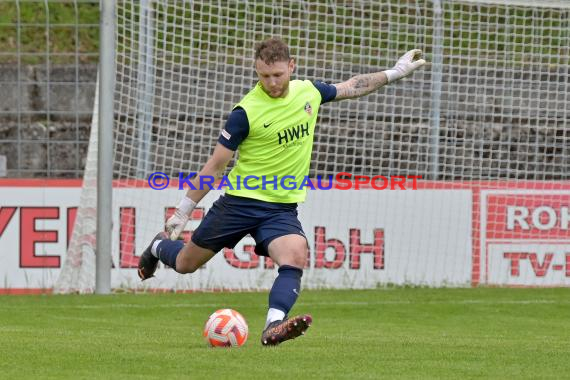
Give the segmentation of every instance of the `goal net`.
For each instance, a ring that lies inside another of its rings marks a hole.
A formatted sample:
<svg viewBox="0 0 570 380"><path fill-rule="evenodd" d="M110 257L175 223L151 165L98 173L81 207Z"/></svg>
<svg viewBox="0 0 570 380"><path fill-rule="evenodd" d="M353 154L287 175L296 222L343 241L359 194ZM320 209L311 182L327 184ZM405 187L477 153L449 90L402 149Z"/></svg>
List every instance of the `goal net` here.
<svg viewBox="0 0 570 380"><path fill-rule="evenodd" d="M117 1L113 219L112 288L188 290L209 289L264 289L270 287L276 271L271 260L251 254L254 241L247 236L233 249L225 249L193 275L180 275L161 265L155 278L141 284L136 275L138 257L185 193L177 187L179 173L199 172L211 153L231 108L257 83L252 59L255 42L275 35L287 41L297 64L294 78L339 83L354 75L389 69L403 53L415 47L423 50L428 64L409 77L362 98L322 105L317 125L310 174L312 178L350 172L351 176L386 176L388 189L312 190L298 210L311 250L303 278L305 287L372 287L388 284L443 286L503 285L532 286L570 285L570 236L569 232L570 178L570 4L566 1L460 1L283 1L261 2L157 1ZM94 243L92 221L81 208L95 208L94 181L85 180L82 201L69 251L55 290L62 291L91 291L94 287ZM186 240L221 191L214 190L199 204L185 233ZM171 179L164 191L149 187L150 176L158 171ZM408 178L406 190L399 189L396 176L421 176L414 191ZM376 177L375 187L383 187L383 179ZM92 165L96 155L90 155L86 167Z"/></svg>

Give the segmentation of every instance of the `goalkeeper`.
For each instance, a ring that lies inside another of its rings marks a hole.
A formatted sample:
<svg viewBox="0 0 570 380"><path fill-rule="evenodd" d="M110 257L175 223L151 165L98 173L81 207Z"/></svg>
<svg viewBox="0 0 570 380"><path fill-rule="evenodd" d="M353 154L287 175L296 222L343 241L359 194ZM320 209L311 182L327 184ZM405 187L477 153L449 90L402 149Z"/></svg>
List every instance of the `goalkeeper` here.
<svg viewBox="0 0 570 380"><path fill-rule="evenodd" d="M206 263L219 251L225 247L233 248L248 233L256 240L255 254L270 257L280 268L269 294L269 306L266 323L261 339L262 345L275 345L304 334L313 320L309 314L288 318L288 314L298 297L301 287L301 279L309 254L308 243L297 215L297 203L305 201L306 189L298 186L280 186L276 178L293 177L298 185L309 172L315 126L320 105L328 102L364 96L387 84L407 76L426 63L419 50L412 50L403 55L392 69L374 73L357 75L344 82L333 85L305 80L290 80L296 66L287 45L279 39L271 38L256 45L254 62L258 80L257 84L233 109L219 137L212 155L193 181L195 189L189 189L174 213L166 222L166 232L157 234L139 259L138 273L142 281L152 277L160 261L181 273L192 273ZM199 188L199 177L204 176L221 178L234 154L239 148L239 159L228 176L228 189L213 205L186 245L177 239L185 227L192 211L209 190ZM249 175L253 175L244 186L237 183Z"/></svg>

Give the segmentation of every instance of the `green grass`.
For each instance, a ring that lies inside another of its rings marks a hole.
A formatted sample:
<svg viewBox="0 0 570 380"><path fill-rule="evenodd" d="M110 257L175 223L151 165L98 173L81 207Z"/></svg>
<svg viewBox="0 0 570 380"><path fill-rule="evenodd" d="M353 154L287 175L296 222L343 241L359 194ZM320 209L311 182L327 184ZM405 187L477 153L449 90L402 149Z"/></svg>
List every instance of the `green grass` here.
<svg viewBox="0 0 570 380"><path fill-rule="evenodd" d="M0 302L0 378L193 378L269 379L320 378L348 379L405 378L489 378L506 379L562 378L570 373L570 301L568 289L448 289L391 288L365 291L305 291L292 313L311 312L315 321L305 337L271 348L261 347L259 339L265 316L267 293L127 294L107 296L2 296ZM244 315L250 325L250 337L245 346L238 349L209 349L201 337L202 326L209 314L219 307L233 307Z"/></svg>
<svg viewBox="0 0 570 380"><path fill-rule="evenodd" d="M16 62L19 53L22 63L31 64L45 63L48 55L51 63L56 64L74 64L76 57L80 63L98 62L99 30L99 4L95 2L28 1L0 0L0 53L0 63Z"/></svg>

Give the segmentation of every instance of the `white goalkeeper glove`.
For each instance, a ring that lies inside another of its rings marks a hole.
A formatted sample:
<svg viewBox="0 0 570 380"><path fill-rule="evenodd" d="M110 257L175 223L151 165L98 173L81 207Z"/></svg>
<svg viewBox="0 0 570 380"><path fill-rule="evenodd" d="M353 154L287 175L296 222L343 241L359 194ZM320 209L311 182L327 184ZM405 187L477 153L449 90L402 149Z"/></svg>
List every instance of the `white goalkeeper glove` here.
<svg viewBox="0 0 570 380"><path fill-rule="evenodd" d="M176 209L174 213L167 221L165 227L166 231L169 235L171 240L177 240L180 235L184 229L188 221L190 215L197 203L193 201L188 197L184 197L179 204Z"/></svg>
<svg viewBox="0 0 570 380"><path fill-rule="evenodd" d="M413 49L404 54L397 62L395 66L391 69L384 71L387 77L389 83L390 83L407 76L411 74L413 71L422 66L427 62L423 59L418 59L414 61L415 58L421 57L421 50L417 49Z"/></svg>

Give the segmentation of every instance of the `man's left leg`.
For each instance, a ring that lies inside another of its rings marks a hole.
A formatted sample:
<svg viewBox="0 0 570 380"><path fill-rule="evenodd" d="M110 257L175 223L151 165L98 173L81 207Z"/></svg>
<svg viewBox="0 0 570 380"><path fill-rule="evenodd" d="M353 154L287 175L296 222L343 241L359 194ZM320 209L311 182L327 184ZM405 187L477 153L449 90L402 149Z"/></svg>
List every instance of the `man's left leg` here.
<svg viewBox="0 0 570 380"><path fill-rule="evenodd" d="M262 337L262 345L276 345L286 340L293 339L304 333L312 322L312 317L308 315L302 315L289 319L285 319L300 294L302 273L308 256L308 250L306 238L301 235L291 234L276 238L269 244L268 251L270 257L279 265L278 274L269 295L269 307L266 324Z"/></svg>

